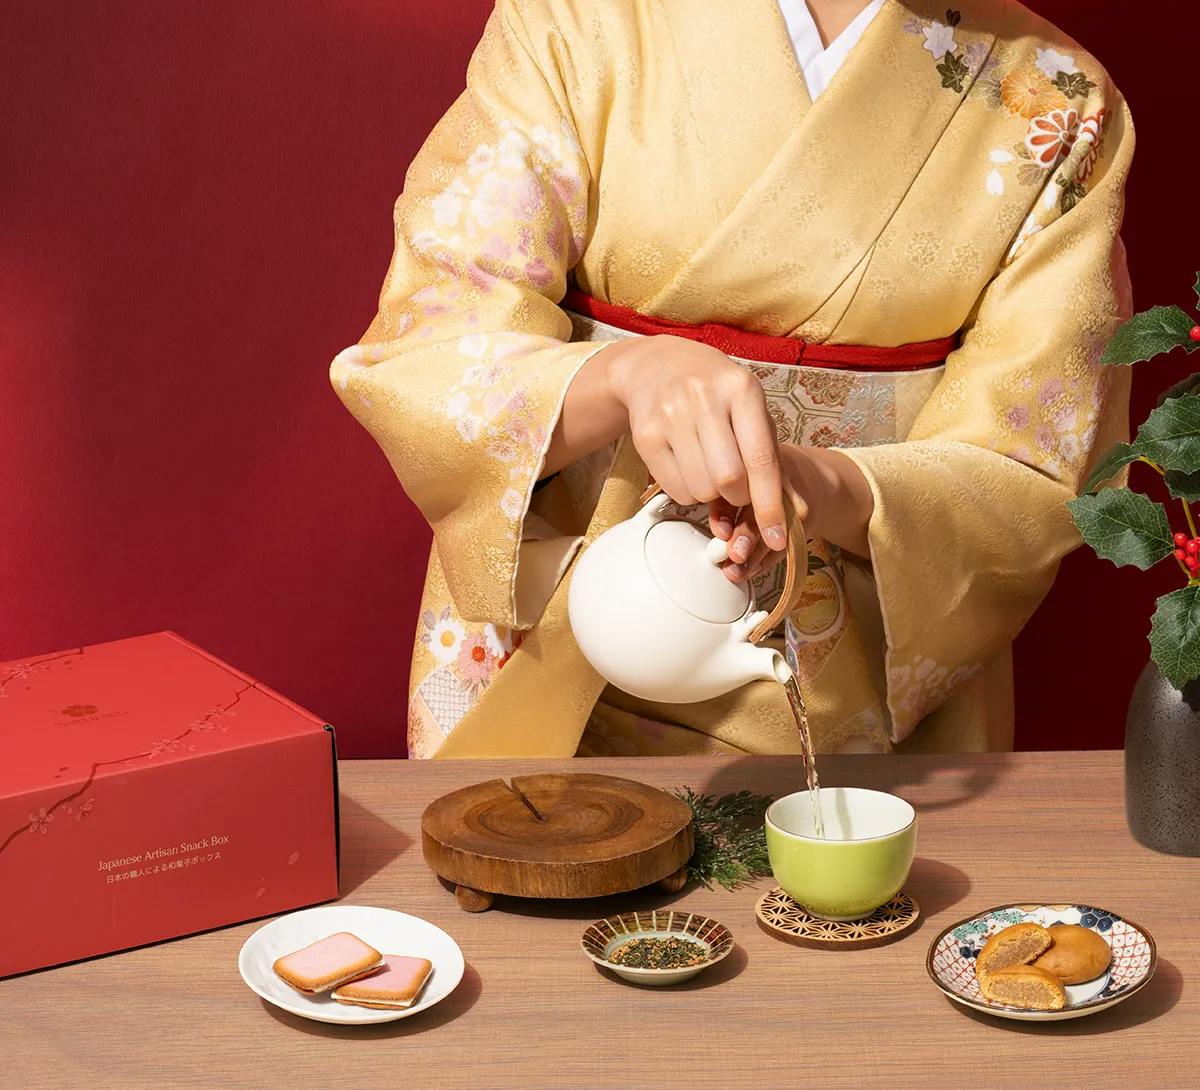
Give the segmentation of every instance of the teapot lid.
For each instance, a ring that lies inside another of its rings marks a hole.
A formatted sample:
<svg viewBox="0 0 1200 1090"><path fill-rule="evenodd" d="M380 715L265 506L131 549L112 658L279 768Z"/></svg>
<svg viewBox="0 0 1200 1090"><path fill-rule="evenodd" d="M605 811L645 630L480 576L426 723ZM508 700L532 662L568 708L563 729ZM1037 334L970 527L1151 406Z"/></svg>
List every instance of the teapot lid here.
<svg viewBox="0 0 1200 1090"><path fill-rule="evenodd" d="M647 565L658 586L676 604L695 617L714 623L727 624L740 619L751 605L751 594L747 583L732 583L715 561L709 547L716 540L689 521L673 519L656 523L646 534L644 545Z"/></svg>

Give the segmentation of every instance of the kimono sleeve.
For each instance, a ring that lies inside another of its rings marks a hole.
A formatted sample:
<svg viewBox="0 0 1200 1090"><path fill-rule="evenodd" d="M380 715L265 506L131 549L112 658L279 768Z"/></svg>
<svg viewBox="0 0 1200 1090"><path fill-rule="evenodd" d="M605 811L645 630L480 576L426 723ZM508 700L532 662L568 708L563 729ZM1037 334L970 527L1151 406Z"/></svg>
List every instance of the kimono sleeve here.
<svg viewBox="0 0 1200 1090"><path fill-rule="evenodd" d="M1118 233L1123 211L1123 188L1133 149L1132 125L1125 104L1109 85L1107 98L1079 120L1075 145L1050 175L1000 270L978 300L960 346L947 361L944 375L904 443L842 451L861 467L875 496L875 511L869 527L870 550L886 635L886 677L894 738L900 741L959 686L1000 654L1026 623L1050 587L1062 557L1079 543L1065 503L1075 495L1096 457L1128 434L1129 369L1100 366L1099 357L1120 320L1131 312L1124 252Z"/></svg>
<svg viewBox="0 0 1200 1090"><path fill-rule="evenodd" d="M580 542L528 514L531 497L568 386L577 371L605 342L569 344L570 321L557 305L565 291L566 276L587 243L591 173L571 123L568 99L549 47L534 49L516 0L500 1L469 64L466 89L431 134L411 166L395 208L395 250L380 296L378 313L360 342L340 353L331 365L331 381L349 410L379 443L404 489L434 529L434 546L457 611L464 619L525 628L537 621L545 597Z"/></svg>

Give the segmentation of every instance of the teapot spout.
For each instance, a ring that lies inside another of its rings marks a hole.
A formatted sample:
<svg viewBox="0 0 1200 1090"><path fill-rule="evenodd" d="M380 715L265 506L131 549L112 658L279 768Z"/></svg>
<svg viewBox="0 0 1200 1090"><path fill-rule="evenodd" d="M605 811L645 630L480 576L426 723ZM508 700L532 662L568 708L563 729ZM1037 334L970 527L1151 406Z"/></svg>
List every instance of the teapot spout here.
<svg viewBox="0 0 1200 1090"><path fill-rule="evenodd" d="M783 656L777 651L769 648L756 646L742 640L731 647L731 664L736 677L731 679L730 689L754 680L767 680L785 684L792 676L792 672Z"/></svg>

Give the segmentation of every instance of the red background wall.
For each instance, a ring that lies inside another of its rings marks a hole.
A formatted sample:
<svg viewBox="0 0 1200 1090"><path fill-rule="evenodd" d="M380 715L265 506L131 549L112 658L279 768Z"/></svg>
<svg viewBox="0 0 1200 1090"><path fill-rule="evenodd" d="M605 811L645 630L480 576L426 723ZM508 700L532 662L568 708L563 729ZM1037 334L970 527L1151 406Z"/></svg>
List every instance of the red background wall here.
<svg viewBox="0 0 1200 1090"><path fill-rule="evenodd" d="M352 757L397 754L402 744L407 663L429 534L372 443L342 409L326 380L327 361L366 327L390 253L390 211L409 159L458 90L491 0L256 0L251 4L7 0L0 44L0 97L6 117L0 165L0 660L169 627L268 682L337 725L343 751ZM1034 5L1102 58L1133 105L1140 138L1125 230L1139 307L1167 301L1194 304L1189 291L1200 257L1193 177L1179 160L1181 143L1194 142L1196 7L1174 0L1172 16L1129 20L1127 0L1035 0ZM1068 560L1053 594L1017 645L1018 744L1027 748L1120 746L1124 703L1142 665L1152 600L1176 579L1169 567L1149 575L1113 568L1080 551ZM1140 419L1158 390L1187 370L1176 362L1142 369L1133 408Z"/></svg>

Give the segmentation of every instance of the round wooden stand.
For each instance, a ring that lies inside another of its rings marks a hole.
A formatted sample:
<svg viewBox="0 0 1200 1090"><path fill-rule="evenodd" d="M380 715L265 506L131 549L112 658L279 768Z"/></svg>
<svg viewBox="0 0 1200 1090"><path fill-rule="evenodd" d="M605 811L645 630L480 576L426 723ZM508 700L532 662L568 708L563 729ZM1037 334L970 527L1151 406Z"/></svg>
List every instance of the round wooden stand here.
<svg viewBox="0 0 1200 1090"><path fill-rule="evenodd" d="M761 926L776 937L800 945L841 948L874 946L888 942L910 929L919 920L919 905L910 895L902 891L866 918L854 921L831 921L812 916L781 889L776 888L762 897L756 905L756 916Z"/></svg>
<svg viewBox="0 0 1200 1090"><path fill-rule="evenodd" d="M559 899L595 897L634 890L659 882L668 892L678 892L686 880L686 864L694 849L693 816L688 804L663 791L630 780L594 774L539 774L513 778L511 784L498 779L456 790L432 802L422 816L422 844L425 861L445 883L454 885L457 901L464 910L476 912L490 908L494 894Z"/></svg>

